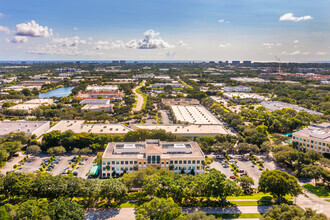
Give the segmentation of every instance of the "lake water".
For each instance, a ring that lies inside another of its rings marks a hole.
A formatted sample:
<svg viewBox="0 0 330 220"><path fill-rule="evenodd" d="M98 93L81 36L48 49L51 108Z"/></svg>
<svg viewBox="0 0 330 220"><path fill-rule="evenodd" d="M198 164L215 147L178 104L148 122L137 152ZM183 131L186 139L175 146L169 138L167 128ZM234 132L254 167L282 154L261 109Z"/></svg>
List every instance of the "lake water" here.
<svg viewBox="0 0 330 220"><path fill-rule="evenodd" d="M57 97L64 97L69 95L74 87L62 87L55 89L48 91L49 92L39 94L39 98L49 98L54 96Z"/></svg>

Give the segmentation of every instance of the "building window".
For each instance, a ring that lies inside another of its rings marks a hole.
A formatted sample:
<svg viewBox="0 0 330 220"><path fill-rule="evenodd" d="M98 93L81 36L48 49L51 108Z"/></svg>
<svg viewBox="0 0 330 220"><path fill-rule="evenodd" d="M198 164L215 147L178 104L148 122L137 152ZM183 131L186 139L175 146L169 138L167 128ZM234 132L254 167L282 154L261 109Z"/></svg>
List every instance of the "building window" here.
<svg viewBox="0 0 330 220"><path fill-rule="evenodd" d="M107 165L110 165L110 161L107 161Z"/></svg>
<svg viewBox="0 0 330 220"><path fill-rule="evenodd" d="M125 164L124 163L124 161L121 161L121 165Z"/></svg>
<svg viewBox="0 0 330 220"><path fill-rule="evenodd" d="M164 161L163 161L160 163L164 165Z"/></svg>
<svg viewBox="0 0 330 220"><path fill-rule="evenodd" d="M186 164L186 160L185 161L184 159L183 164Z"/></svg>
<svg viewBox="0 0 330 220"><path fill-rule="evenodd" d="M313 139L312 141L311 139L311 143L314 143Z"/></svg>
<svg viewBox="0 0 330 220"><path fill-rule="evenodd" d="M148 164L151 164L151 156L148 156Z"/></svg>
<svg viewBox="0 0 330 220"><path fill-rule="evenodd" d="M308 144L310 141L308 138L307 140Z"/></svg>
<svg viewBox="0 0 330 220"><path fill-rule="evenodd" d="M139 162L139 165L141 165L141 162Z"/></svg>
<svg viewBox="0 0 330 220"><path fill-rule="evenodd" d="M135 166L137 163L137 161L134 161Z"/></svg>
<svg viewBox="0 0 330 220"><path fill-rule="evenodd" d="M167 166L169 163L167 160L166 162Z"/></svg>
<svg viewBox="0 0 330 220"><path fill-rule="evenodd" d="M116 161L116 164L119 165L119 161Z"/></svg>
<svg viewBox="0 0 330 220"><path fill-rule="evenodd" d="M200 164L200 160L197 160L197 164Z"/></svg>
<svg viewBox="0 0 330 220"><path fill-rule="evenodd" d="M161 163L160 162L160 156L157 156L157 164Z"/></svg>
<svg viewBox="0 0 330 220"><path fill-rule="evenodd" d="M133 161L130 161L131 166L133 163Z"/></svg>
<svg viewBox="0 0 330 220"><path fill-rule="evenodd" d="M179 164L182 164L182 162L183 161L179 160Z"/></svg>
<svg viewBox="0 0 330 220"><path fill-rule="evenodd" d="M128 161L125 161L125 165L128 165Z"/></svg>
<svg viewBox="0 0 330 220"><path fill-rule="evenodd" d="M195 164L195 160L192 160L192 164Z"/></svg>
<svg viewBox="0 0 330 220"><path fill-rule="evenodd" d="M106 161L103 161L103 165L106 165Z"/></svg>
<svg viewBox="0 0 330 220"><path fill-rule="evenodd" d="M112 165L115 165L115 161L112 161Z"/></svg>
<svg viewBox="0 0 330 220"><path fill-rule="evenodd" d="M103 167L103 171L105 171L105 167Z"/></svg>
<svg viewBox="0 0 330 220"><path fill-rule="evenodd" d="M114 169L116 168L112 167L112 171L116 170Z"/></svg>
<svg viewBox="0 0 330 220"><path fill-rule="evenodd" d="M178 164L178 161L176 160L175 159L174 164Z"/></svg>
<svg viewBox="0 0 330 220"><path fill-rule="evenodd" d="M188 160L188 164L191 164L191 160Z"/></svg>
<svg viewBox="0 0 330 220"><path fill-rule="evenodd" d="M170 164L173 164L173 161L171 159Z"/></svg>

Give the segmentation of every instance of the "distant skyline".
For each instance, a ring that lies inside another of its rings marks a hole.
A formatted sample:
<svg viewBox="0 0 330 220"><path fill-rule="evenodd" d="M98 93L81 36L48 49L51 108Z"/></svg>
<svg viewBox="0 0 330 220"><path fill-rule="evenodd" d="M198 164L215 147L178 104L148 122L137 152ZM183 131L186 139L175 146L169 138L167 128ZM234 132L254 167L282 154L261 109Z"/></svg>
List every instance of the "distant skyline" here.
<svg viewBox="0 0 330 220"><path fill-rule="evenodd" d="M107 0L96 0L92 1L80 0L58 0L54 1L36 0L0 0L0 60L155 60L240 60L265 61L276 62L275 56L279 57L283 62L307 62L330 61L330 5L329 0L317 0L313 1L301 0L238 0L234 1L218 0L144 0L140 1L132 0L121 1Z"/></svg>

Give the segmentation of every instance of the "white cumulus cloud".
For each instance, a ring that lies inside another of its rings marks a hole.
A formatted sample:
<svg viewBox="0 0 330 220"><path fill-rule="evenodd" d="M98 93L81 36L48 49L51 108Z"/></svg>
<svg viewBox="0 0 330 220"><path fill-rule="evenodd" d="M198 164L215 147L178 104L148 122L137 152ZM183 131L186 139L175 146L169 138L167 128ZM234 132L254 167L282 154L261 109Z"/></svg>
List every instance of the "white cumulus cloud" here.
<svg viewBox="0 0 330 220"><path fill-rule="evenodd" d="M19 36L34 37L48 37L52 35L53 33L52 29L51 29L46 26L42 26L37 23L33 20L30 21L32 22L17 24L16 27L16 31L15 35Z"/></svg>
<svg viewBox="0 0 330 220"><path fill-rule="evenodd" d="M314 54L316 55L326 55L328 53L319 51Z"/></svg>
<svg viewBox="0 0 330 220"><path fill-rule="evenodd" d="M287 13L283 15L279 18L279 21L291 21L298 22L300 21L313 19L314 18L309 15L299 17L295 17L293 13Z"/></svg>
<svg viewBox="0 0 330 220"><path fill-rule="evenodd" d="M294 43L299 43L299 40L295 40Z"/></svg>
<svg viewBox="0 0 330 220"><path fill-rule="evenodd" d="M219 47L224 48L231 46L231 44L227 43L225 44L220 44Z"/></svg>
<svg viewBox="0 0 330 220"><path fill-rule="evenodd" d="M270 49L276 46L282 46L282 44L280 43L263 43L262 45Z"/></svg>
<svg viewBox="0 0 330 220"><path fill-rule="evenodd" d="M86 41L85 40L81 40L79 36L74 36L76 37L68 38L53 38L52 41L53 43L58 44L61 46L66 47L75 47L79 45L80 44L86 44Z"/></svg>
<svg viewBox="0 0 330 220"><path fill-rule="evenodd" d="M24 43L28 42L28 38L24 36L14 36L14 38L10 41L13 43Z"/></svg>
<svg viewBox="0 0 330 220"><path fill-rule="evenodd" d="M9 28L5 26L0 26L0 32L3 32L7 34L10 34L11 32Z"/></svg>
<svg viewBox="0 0 330 220"><path fill-rule="evenodd" d="M182 47L187 46L186 42L185 44L181 39L178 43L179 46Z"/></svg>
<svg viewBox="0 0 330 220"><path fill-rule="evenodd" d="M160 33L155 31L151 29L145 32L144 33L144 39L137 41L137 49L154 49L169 48L173 48L174 46L163 40L159 37Z"/></svg>
<svg viewBox="0 0 330 220"><path fill-rule="evenodd" d="M74 31L78 31L78 28L76 27L73 28Z"/></svg>

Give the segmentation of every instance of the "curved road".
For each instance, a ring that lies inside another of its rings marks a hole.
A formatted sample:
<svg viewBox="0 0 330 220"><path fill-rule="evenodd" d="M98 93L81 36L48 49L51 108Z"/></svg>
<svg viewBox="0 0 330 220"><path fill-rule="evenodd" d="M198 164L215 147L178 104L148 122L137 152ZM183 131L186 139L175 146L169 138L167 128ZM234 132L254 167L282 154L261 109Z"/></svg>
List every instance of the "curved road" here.
<svg viewBox="0 0 330 220"><path fill-rule="evenodd" d="M135 91L145 85L145 81L143 81L141 86L138 86L133 89L132 90L135 95L137 95L137 103L135 108L133 108L133 111L140 111L142 108L144 101L142 95L139 94Z"/></svg>

